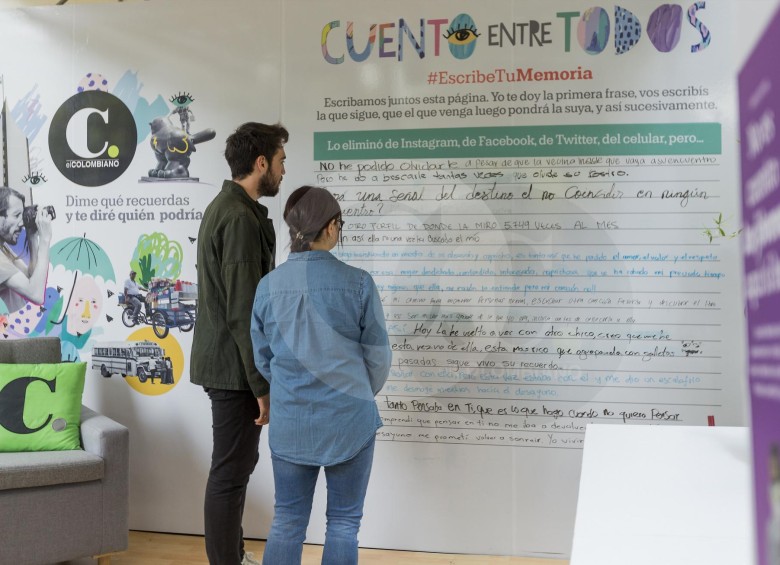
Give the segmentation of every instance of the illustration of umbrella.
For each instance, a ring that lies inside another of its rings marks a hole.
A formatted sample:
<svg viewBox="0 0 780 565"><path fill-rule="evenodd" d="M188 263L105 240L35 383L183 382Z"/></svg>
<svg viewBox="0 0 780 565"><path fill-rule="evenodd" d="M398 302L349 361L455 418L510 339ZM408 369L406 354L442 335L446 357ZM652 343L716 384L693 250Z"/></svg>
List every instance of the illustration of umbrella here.
<svg viewBox="0 0 780 565"><path fill-rule="evenodd" d="M106 282L110 281L115 282L115 277L113 267L107 254L98 244L87 238L85 233L82 237L69 237L52 246L50 250L50 262L52 266L62 265L66 270L74 271L73 285L63 312L67 311L79 273L83 275L90 275L94 277L102 277Z"/></svg>

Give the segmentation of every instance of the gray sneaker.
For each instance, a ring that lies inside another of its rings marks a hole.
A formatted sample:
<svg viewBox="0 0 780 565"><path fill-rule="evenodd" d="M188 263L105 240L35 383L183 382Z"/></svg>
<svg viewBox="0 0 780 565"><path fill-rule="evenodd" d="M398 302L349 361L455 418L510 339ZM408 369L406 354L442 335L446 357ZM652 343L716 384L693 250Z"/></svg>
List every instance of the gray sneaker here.
<svg viewBox="0 0 780 565"><path fill-rule="evenodd" d="M245 552L242 561L242 565L261 565L261 562L256 559L254 552Z"/></svg>

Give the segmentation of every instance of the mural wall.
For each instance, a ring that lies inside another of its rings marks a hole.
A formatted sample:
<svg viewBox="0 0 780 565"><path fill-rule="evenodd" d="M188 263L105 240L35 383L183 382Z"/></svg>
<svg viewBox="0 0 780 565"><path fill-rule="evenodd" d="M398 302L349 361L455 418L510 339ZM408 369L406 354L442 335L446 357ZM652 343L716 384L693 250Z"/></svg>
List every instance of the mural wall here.
<svg viewBox="0 0 780 565"><path fill-rule="evenodd" d="M190 532L202 531L202 495L210 458L210 410L205 393L187 382L192 330L197 321L196 246L200 216L229 173L223 155L225 138L243 121L280 121L280 26L268 26L258 35L256 22L281 21L280 2L234 3L215 14L209 2L80 5L7 11L1 21L3 51L21 56L4 58L2 77L5 185L14 190L0 195L0 300L0 340L53 335L61 338L63 359L89 362L84 403L112 416L132 429L131 526L138 529ZM270 519L271 480L265 477L248 505L257 537ZM137 285L143 298L137 316L125 290L129 281Z"/></svg>
<svg viewBox="0 0 780 565"><path fill-rule="evenodd" d="M669 4L627 1L618 6L507 0L476 8L471 2L245 2L176 1L16 10L0 21L0 42L6 52L21 54L2 64L6 184L16 190L0 196L0 300L2 340L54 334L62 339L63 358L90 362L85 402L131 427L131 528L201 534L202 499L211 447L210 411L205 393L187 382L192 329L197 323L195 246L201 214L228 172L221 154L226 136L242 121L283 122L291 134L281 197L267 204L280 236L280 263L288 253L279 211L286 195L301 184L324 184L337 195L346 221L340 257L371 272L380 288L394 351L394 372L377 400L383 420L361 539L366 546L483 553L566 556L570 549L585 425L593 421L625 425L735 425L744 423L742 322L738 247L741 231L737 191L733 8L726 0ZM244 528L249 537L265 537L271 520L273 492L267 446L263 437L260 463L250 485ZM308 540L322 542L324 497L319 492Z"/></svg>

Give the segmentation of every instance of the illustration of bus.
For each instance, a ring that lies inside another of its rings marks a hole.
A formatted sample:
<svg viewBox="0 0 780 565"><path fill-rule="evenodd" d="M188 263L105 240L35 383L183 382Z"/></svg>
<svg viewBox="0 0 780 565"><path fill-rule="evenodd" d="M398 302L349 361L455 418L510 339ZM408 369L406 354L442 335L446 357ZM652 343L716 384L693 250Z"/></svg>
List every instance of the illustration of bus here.
<svg viewBox="0 0 780 565"><path fill-rule="evenodd" d="M137 376L140 382L145 383L149 378L154 385L155 378L159 378L159 384L174 385L172 366L170 358L165 356L165 351L155 342L145 340L135 341L104 342L92 348L92 369L99 369L102 376L107 378L114 374L120 374L124 377Z"/></svg>

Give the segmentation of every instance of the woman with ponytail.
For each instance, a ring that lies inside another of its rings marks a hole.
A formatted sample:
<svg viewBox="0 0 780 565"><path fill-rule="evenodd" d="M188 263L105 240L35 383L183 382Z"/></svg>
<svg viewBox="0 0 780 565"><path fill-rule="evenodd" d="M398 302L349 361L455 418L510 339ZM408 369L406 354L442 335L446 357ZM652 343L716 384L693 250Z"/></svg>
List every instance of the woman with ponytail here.
<svg viewBox="0 0 780 565"><path fill-rule="evenodd" d="M300 564L317 477L322 466L327 480L327 526L322 565L358 564L358 533L373 457L375 431L382 425L374 398L387 379L392 358L379 293L369 273L341 262L329 252L340 242L343 223L338 202L325 188L303 186L292 193L285 206L284 219L290 229L290 255L287 261L262 279L255 294L251 328L256 366L271 385L269 436L275 484L275 514L262 560L265 565Z"/></svg>

